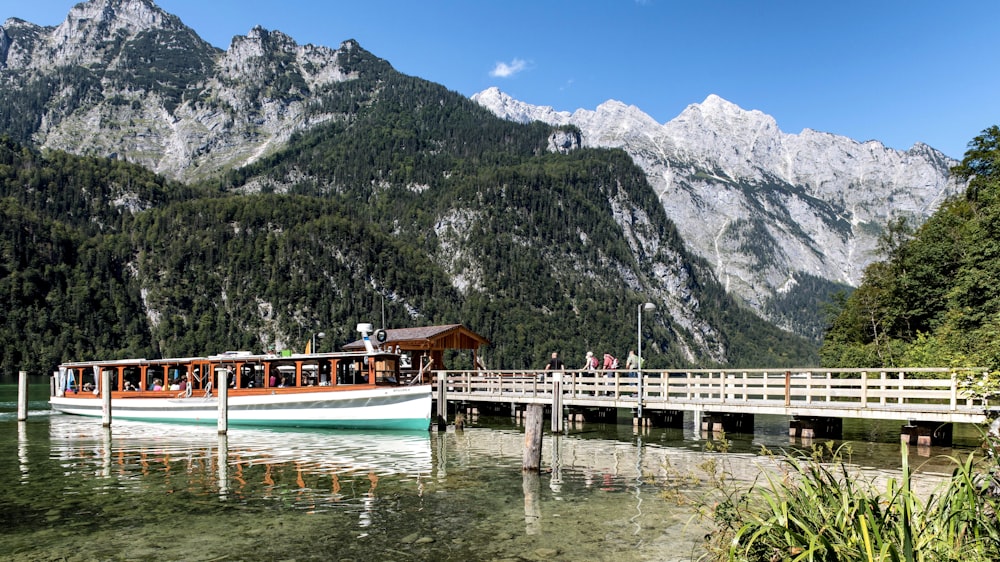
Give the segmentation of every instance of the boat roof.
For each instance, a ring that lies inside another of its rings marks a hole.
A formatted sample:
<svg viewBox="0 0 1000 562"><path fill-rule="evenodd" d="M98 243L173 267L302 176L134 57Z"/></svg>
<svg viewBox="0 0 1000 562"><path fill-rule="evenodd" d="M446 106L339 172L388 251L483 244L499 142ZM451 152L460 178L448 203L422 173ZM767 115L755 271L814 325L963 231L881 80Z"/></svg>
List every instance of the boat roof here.
<svg viewBox="0 0 1000 562"><path fill-rule="evenodd" d="M174 358L148 359L144 358L66 362L58 366L63 368L93 366L129 366L186 364L196 362L212 362L216 363L237 362L251 362L304 361L326 359L339 359L351 357L355 357L389 355L396 356L394 352L377 350L371 353L364 351L349 351L303 354L280 355L274 354L251 354L247 352L227 352L217 355Z"/></svg>

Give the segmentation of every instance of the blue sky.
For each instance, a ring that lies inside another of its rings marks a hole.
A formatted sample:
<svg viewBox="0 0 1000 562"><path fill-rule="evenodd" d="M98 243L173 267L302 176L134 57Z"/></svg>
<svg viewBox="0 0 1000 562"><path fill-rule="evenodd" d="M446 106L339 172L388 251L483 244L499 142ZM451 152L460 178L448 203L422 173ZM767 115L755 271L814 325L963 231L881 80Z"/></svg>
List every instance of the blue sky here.
<svg viewBox="0 0 1000 562"><path fill-rule="evenodd" d="M774 117L783 132L798 133L805 127L862 140L874 139L901 150L921 141L960 159L969 141L990 125L1000 124L1000 48L996 48L1000 3L992 0L911 1L727 0L512 0L501 2L442 0L265 1L261 0L158 0L158 5L179 18L210 43L225 49L234 35L244 35L255 25L284 32L299 42L335 47L351 38L404 73L434 81L467 96L493 85L525 102L561 110L590 109L611 98L636 106L662 123L676 117L685 107L714 93L748 110L757 109ZM76 2L69 0L0 0L0 22L14 16L42 25L58 25Z"/></svg>

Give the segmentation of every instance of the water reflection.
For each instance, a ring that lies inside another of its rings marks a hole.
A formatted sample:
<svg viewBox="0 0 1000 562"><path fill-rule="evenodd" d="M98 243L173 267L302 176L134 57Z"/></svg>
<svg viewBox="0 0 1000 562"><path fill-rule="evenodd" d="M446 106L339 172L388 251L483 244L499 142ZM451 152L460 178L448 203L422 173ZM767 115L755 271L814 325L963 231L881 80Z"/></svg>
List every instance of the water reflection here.
<svg viewBox="0 0 1000 562"><path fill-rule="evenodd" d="M638 535L641 529L642 503L642 499L641 494L643 481L642 480L642 466L643 446L641 435L637 437L636 464L635 470L637 475L634 486L634 496L636 499L636 515L631 520L635 527L634 535Z"/></svg>
<svg viewBox="0 0 1000 562"><path fill-rule="evenodd" d="M144 473L159 470L169 475L179 462L188 470L195 464L213 460L217 465L219 492L225 494L230 486L229 469L235 467L238 474L244 469L261 465L264 470L263 482L274 487L275 467L293 464L299 474L298 483L303 488L302 474L317 475L339 473L402 474L417 479L431 473L430 439L427 432L360 432L329 430L261 429L239 429L220 436L213 427L116 421L113 428L104 428L90 419L61 416L50 425L51 450L54 457L77 464L101 466L100 475L110 475L112 463L123 468L127 457L137 457Z"/></svg>
<svg viewBox="0 0 1000 562"><path fill-rule="evenodd" d="M229 464L228 460L229 456L228 433L219 433L217 447L217 460L216 458L219 495L220 500L227 500L229 492L229 472L228 468Z"/></svg>
<svg viewBox="0 0 1000 562"><path fill-rule="evenodd" d="M540 476L538 472L533 471L522 471L522 490L524 498L525 535L537 535L541 533L541 523Z"/></svg>
<svg viewBox="0 0 1000 562"><path fill-rule="evenodd" d="M18 449L18 459L22 483L27 483L29 476L28 444L27 431L27 421L18 421L18 439L17 443Z"/></svg>

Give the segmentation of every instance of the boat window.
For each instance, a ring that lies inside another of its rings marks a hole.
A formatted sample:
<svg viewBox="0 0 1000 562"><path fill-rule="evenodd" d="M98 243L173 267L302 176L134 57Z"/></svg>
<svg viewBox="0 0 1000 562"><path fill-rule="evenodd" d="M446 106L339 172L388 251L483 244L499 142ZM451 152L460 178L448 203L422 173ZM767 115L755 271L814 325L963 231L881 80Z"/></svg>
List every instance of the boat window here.
<svg viewBox="0 0 1000 562"><path fill-rule="evenodd" d="M236 388L236 380L237 382L236 371L232 365L225 366L221 365L216 365L214 369L215 375L215 380L221 384L221 381L226 381L227 388Z"/></svg>
<svg viewBox="0 0 1000 562"><path fill-rule="evenodd" d="M364 384L368 384L368 376L367 367L362 358L356 358L342 359L337 362L336 369L336 383L339 385Z"/></svg>
<svg viewBox="0 0 1000 562"><path fill-rule="evenodd" d="M82 369L80 380L81 386L81 390L85 392L89 392L93 391L96 387L96 382L94 373L94 369Z"/></svg>
<svg viewBox="0 0 1000 562"><path fill-rule="evenodd" d="M331 362L328 360L321 360L319 363L319 386L331 386Z"/></svg>
<svg viewBox="0 0 1000 562"><path fill-rule="evenodd" d="M202 366L201 364L195 364L191 370L192 378L193 380L192 389L197 390L203 389L209 382L208 377L202 375L203 371ZM207 371L204 371L207 374Z"/></svg>
<svg viewBox="0 0 1000 562"><path fill-rule="evenodd" d="M145 390L152 390L158 380L161 387L164 379L164 367L157 365L147 367L144 391Z"/></svg>
<svg viewBox="0 0 1000 562"><path fill-rule="evenodd" d="M270 369L275 372L278 379L277 384L278 387L294 387L296 383L296 368L294 363L271 363Z"/></svg>
<svg viewBox="0 0 1000 562"><path fill-rule="evenodd" d="M123 371L123 384L120 390L131 391L138 390L141 386L141 367L126 367ZM112 386L117 389L117 384L113 383Z"/></svg>
<svg viewBox="0 0 1000 562"><path fill-rule="evenodd" d="M303 386L317 386L319 381L317 364L303 364L302 367L301 377Z"/></svg>
<svg viewBox="0 0 1000 562"><path fill-rule="evenodd" d="M181 381L186 379L186 371L184 367L176 365L167 368L167 376L165 381L169 381L169 386L171 387L178 386L175 390L179 390L179 388Z"/></svg>
<svg viewBox="0 0 1000 562"><path fill-rule="evenodd" d="M263 388L264 384L263 369L259 364L244 364L239 367L240 371L240 388Z"/></svg>
<svg viewBox="0 0 1000 562"><path fill-rule="evenodd" d="M67 374L65 384L65 391L71 392L75 392L79 389L80 373L80 369L71 368L67 368Z"/></svg>
<svg viewBox="0 0 1000 562"><path fill-rule="evenodd" d="M393 356L375 357L375 366L376 384L383 385L396 385L399 383L398 368L398 360Z"/></svg>

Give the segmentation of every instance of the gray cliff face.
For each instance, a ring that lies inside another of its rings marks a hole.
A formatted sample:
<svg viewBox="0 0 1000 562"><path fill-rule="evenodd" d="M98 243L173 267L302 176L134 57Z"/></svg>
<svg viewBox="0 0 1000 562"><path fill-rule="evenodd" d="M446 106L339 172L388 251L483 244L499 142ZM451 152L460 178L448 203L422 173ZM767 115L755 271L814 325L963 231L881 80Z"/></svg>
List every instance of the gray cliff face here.
<svg viewBox="0 0 1000 562"><path fill-rule="evenodd" d="M254 27L245 37L235 37L227 51L220 51L199 38L195 32L147 0L93 0L75 6L61 25L47 28L9 18L0 29L0 87L16 90L40 89L46 95L38 124L32 126L34 142L41 146L97 156L118 156L175 179L188 180L204 177L226 168L247 164L282 146L293 133L339 116L309 107L328 85L354 78L337 64L339 54L354 47L350 41L337 50L310 45L300 46L284 34Z"/></svg>
<svg viewBox="0 0 1000 562"><path fill-rule="evenodd" d="M781 132L773 118L758 111L747 111L714 95L689 107L673 120L661 125L635 107L609 100L594 111L561 112L516 101L494 87L474 95L473 99L500 117L521 122L539 121L559 125L576 125L583 133L583 146L623 148L644 171L689 248L707 260L729 291L767 319L787 329L815 337L809 328L772 312L771 304L789 291L806 275L856 287L866 266L880 257L875 252L879 237L888 221L905 216L912 225L922 223L946 198L962 189L949 176L949 168L957 163L927 145L918 144L905 152L890 149L875 141L863 142L807 129L796 135Z"/></svg>

